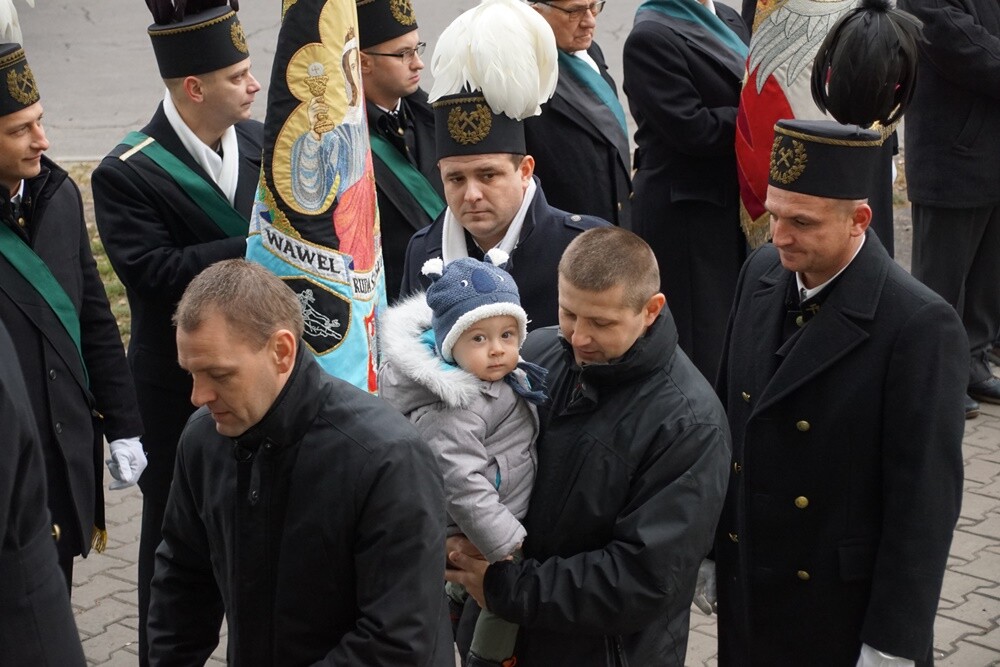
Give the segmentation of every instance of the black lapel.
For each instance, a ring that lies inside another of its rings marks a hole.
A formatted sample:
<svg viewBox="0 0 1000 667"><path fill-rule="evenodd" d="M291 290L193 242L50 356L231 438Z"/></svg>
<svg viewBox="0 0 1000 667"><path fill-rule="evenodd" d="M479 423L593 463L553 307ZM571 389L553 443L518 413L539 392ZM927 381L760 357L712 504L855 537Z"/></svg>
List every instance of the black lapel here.
<svg viewBox="0 0 1000 667"><path fill-rule="evenodd" d="M234 208L249 220L251 209L256 197L256 191L259 183L262 158L261 147L247 133L243 123L239 123L236 127L239 155L239 161L238 182L234 197Z"/></svg>

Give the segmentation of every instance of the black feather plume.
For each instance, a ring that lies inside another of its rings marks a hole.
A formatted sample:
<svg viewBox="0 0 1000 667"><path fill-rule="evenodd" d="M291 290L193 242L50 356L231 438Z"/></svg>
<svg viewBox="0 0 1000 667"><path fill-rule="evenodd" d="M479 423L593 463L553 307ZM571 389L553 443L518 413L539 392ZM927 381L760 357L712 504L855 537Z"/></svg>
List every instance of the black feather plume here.
<svg viewBox="0 0 1000 667"><path fill-rule="evenodd" d="M918 55L918 43L923 41L921 22L909 13L894 8L888 0L863 0L861 5L845 14L831 29L817 52L813 66L811 85L813 99L821 110L828 112L839 122L869 127L876 123L889 127L901 117L913 94Z"/></svg>
<svg viewBox="0 0 1000 667"><path fill-rule="evenodd" d="M146 0L147 5L151 12L155 23L163 25L183 20L187 14L193 14L213 8L229 4L234 11L239 11L238 0Z"/></svg>

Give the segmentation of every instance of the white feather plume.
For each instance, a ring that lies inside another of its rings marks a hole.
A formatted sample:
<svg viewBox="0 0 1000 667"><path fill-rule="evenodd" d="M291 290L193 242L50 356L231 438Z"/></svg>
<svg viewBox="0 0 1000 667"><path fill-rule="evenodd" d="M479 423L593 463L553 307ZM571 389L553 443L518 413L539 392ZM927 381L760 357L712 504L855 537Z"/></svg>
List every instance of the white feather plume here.
<svg viewBox="0 0 1000 667"><path fill-rule="evenodd" d="M22 35L16 8L12 0L0 0L0 43L15 43L22 44ZM29 6L34 7L34 0L25 0Z"/></svg>
<svg viewBox="0 0 1000 667"><path fill-rule="evenodd" d="M481 91L494 112L519 120L542 113L540 106L554 94L558 76L557 52L554 35L550 26L536 11L520 0L483 0L480 5L463 13L446 28L438 40L431 63L434 82L430 94L431 101L466 90Z"/></svg>

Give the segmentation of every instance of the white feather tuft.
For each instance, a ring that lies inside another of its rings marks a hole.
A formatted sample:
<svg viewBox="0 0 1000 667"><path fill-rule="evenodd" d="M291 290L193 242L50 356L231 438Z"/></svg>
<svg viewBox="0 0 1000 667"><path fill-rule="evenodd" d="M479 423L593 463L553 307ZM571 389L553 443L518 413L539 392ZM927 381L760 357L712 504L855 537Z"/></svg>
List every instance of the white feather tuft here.
<svg viewBox="0 0 1000 667"><path fill-rule="evenodd" d="M443 273L444 264L442 258L438 257L426 260L421 269L421 274L430 277L435 276L440 277Z"/></svg>
<svg viewBox="0 0 1000 667"><path fill-rule="evenodd" d="M481 91L494 112L519 120L541 113L540 105L549 99L555 91L558 75L556 43L551 27L537 12L519 0L483 0L480 5L463 13L441 34L431 61L434 83L429 96L432 102L446 95L460 93L464 89Z"/></svg>
<svg viewBox="0 0 1000 667"><path fill-rule="evenodd" d="M509 254L496 246L485 253L486 256L494 266L501 267L509 261Z"/></svg>
<svg viewBox="0 0 1000 667"><path fill-rule="evenodd" d="M5 43L22 43L22 35L16 9L12 0L0 0L0 42Z"/></svg>

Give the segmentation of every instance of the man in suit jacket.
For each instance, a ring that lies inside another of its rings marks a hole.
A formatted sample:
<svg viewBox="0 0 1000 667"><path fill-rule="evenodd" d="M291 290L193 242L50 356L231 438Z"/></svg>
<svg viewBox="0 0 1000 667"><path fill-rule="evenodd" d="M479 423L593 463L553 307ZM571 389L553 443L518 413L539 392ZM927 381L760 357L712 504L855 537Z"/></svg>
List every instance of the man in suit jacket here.
<svg viewBox="0 0 1000 667"><path fill-rule="evenodd" d="M407 244L414 232L431 224L444 209L443 192L434 145L434 117L425 92L419 88L420 72L425 67L421 56L427 44L420 42L412 6L409 1L372 0L358 5L360 64L364 85L369 134L375 174L387 298L390 303L398 298Z"/></svg>
<svg viewBox="0 0 1000 667"><path fill-rule="evenodd" d="M989 368L988 355L1000 333L1000 111L1000 5L990 0L932 0L920 2L904 1L899 5L922 20L925 40L919 44L920 57L914 96L906 115L906 175L913 220L913 275L937 292L960 312L970 342L969 399L1000 404L1000 381ZM969 416L979 414L974 402Z"/></svg>
<svg viewBox="0 0 1000 667"><path fill-rule="evenodd" d="M522 296L522 305L529 317L529 330L558 323L557 268L562 252L575 237L587 229L610 224L598 218L567 213L549 205L537 180L533 178L534 158L526 153L523 123L492 111L481 92L445 96L435 102L437 153L448 206L433 224L415 233L407 249L401 295L405 296L426 289L431 281L420 272L427 259L440 258L446 264L455 259L470 256L481 260L487 251L496 246L510 255L505 268L515 278ZM456 109L472 120L467 128L448 123L449 114Z"/></svg>
<svg viewBox="0 0 1000 667"><path fill-rule="evenodd" d="M963 397L967 373L966 338L953 308L894 263L869 227L871 211L864 198L881 155L879 132L829 122L790 120L776 124L767 200L773 242L752 253L741 274L717 389L728 414L734 441L728 495L716 536L720 665L824 664L846 666L930 664L936 607L962 492Z"/></svg>
<svg viewBox="0 0 1000 667"><path fill-rule="evenodd" d="M42 155L49 146L41 121L43 112L38 89L19 44L0 45L0 77L17 84L0 88L0 320L9 330L27 387L26 401L32 406L46 469L48 503L59 559L67 587L71 586L74 556L88 554L92 546L100 551L106 542L103 487L104 436L111 443L109 467L116 479L111 488L121 488L137 481L146 462L139 438L143 432L134 389L118 330L91 250L79 190L65 171Z"/></svg>
<svg viewBox="0 0 1000 667"><path fill-rule="evenodd" d="M559 78L554 95L542 108L541 115L525 119L524 126L527 152L535 158L535 173L543 184L549 203L559 208L598 217L630 229L631 211L631 161L625 113L618 99L616 86L608 71L601 49L593 40L597 17L604 5L604 0L548 0L531 3L552 28L558 50Z"/></svg>
<svg viewBox="0 0 1000 667"><path fill-rule="evenodd" d="M151 121L138 133L131 134L100 163L92 176L97 223L111 263L126 289L132 316L132 330L128 358L135 380L143 422L146 428L149 469L143 477L143 514L138 573L140 662L146 664L145 628L154 553L162 537L160 532L179 436L194 407L190 402L191 380L179 367L171 315L188 282L204 268L220 260L244 256L249 216L260 172L262 124L249 120L251 104L260 87L251 73L248 51L238 19L226 6L185 17L181 22L150 26L149 33L167 92Z"/></svg>
<svg viewBox="0 0 1000 667"><path fill-rule="evenodd" d="M727 317L746 246L739 224L739 191L734 143L739 95L749 34L736 11L722 4L692 0L647 0L636 14L634 26L624 46L624 87L636 122L635 195L632 216L633 230L651 245L659 261L663 291L675 319L681 347L706 377L714 380L718 367Z"/></svg>

